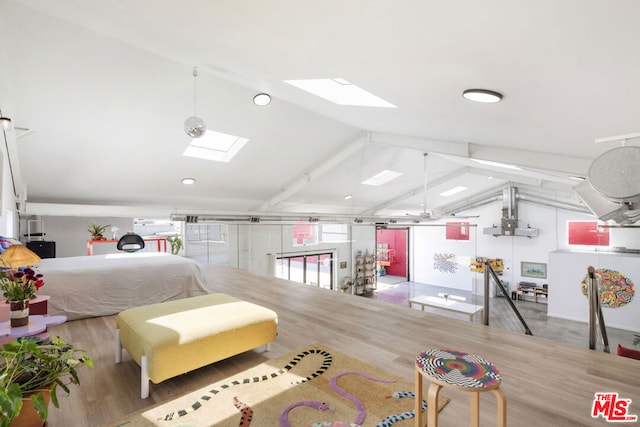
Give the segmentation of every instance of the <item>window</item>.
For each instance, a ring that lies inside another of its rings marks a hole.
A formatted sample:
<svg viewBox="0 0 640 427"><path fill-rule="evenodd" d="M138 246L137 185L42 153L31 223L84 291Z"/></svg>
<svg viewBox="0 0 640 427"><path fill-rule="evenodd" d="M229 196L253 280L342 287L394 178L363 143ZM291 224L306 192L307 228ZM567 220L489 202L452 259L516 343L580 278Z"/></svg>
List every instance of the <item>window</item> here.
<svg viewBox="0 0 640 427"><path fill-rule="evenodd" d="M321 230L321 242L326 243L349 242L348 228L348 224L320 224Z"/></svg>
<svg viewBox="0 0 640 427"><path fill-rule="evenodd" d="M285 279L313 286L329 289L333 289L333 257L331 253L320 253L314 254L283 257L276 258L276 277Z"/></svg>
<svg viewBox="0 0 640 427"><path fill-rule="evenodd" d="M292 233L293 235L293 246L317 245L318 228L318 224L306 223L297 223L293 225Z"/></svg>
<svg viewBox="0 0 640 427"><path fill-rule="evenodd" d="M568 244L571 245L594 246L610 246L610 235L608 228L597 227L605 223L595 221L568 221Z"/></svg>

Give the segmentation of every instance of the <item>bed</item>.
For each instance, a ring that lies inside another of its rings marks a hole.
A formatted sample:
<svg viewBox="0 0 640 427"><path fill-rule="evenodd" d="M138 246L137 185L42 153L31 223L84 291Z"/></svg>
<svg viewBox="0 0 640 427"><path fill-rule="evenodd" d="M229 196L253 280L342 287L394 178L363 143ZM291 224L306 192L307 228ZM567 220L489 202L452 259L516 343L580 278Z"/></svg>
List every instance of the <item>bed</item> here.
<svg viewBox="0 0 640 427"><path fill-rule="evenodd" d="M128 308L208 294L204 269L195 260L160 252L139 252L102 255L43 259L36 270L44 275L45 284L39 293L50 296L48 303L48 311L50 315L66 315L68 320L72 320L116 314Z"/></svg>

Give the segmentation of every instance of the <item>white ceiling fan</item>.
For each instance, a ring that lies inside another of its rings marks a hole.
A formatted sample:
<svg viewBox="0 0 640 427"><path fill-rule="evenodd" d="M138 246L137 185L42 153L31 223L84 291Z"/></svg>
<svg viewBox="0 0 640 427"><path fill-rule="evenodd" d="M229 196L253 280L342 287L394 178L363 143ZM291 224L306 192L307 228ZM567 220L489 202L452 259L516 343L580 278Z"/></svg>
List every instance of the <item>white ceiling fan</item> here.
<svg viewBox="0 0 640 427"><path fill-rule="evenodd" d="M472 218L477 218L479 215L473 215L459 216L454 214L448 215L441 215L435 214L431 211L427 209L427 200L428 182L427 165L428 153L424 152L423 157L424 155L423 178L423 211L417 215L413 215L407 214L407 218L414 218L414 222L418 222L422 220L431 221L446 218L455 218L459 219Z"/></svg>

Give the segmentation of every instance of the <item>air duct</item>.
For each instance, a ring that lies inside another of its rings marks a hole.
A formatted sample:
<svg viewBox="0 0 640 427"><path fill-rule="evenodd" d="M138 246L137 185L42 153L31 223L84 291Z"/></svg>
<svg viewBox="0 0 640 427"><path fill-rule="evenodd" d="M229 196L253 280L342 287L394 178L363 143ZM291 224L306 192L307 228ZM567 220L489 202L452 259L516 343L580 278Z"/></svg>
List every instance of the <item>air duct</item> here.
<svg viewBox="0 0 640 427"><path fill-rule="evenodd" d="M488 235L499 236L523 236L531 238L539 235L539 230L531 227L523 228L518 227L517 193L517 189L510 185L503 190L503 204L501 221L500 225L482 229L483 233Z"/></svg>

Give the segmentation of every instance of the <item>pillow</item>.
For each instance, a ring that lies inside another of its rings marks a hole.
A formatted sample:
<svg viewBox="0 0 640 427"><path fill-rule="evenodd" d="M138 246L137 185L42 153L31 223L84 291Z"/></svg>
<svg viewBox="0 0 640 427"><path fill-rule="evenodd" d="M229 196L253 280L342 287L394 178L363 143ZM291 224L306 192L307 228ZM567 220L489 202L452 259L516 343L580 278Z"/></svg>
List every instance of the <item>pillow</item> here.
<svg viewBox="0 0 640 427"><path fill-rule="evenodd" d="M634 359L640 360L640 351L624 347L619 344L618 343L617 354L620 356L626 357Z"/></svg>
<svg viewBox="0 0 640 427"><path fill-rule="evenodd" d="M14 238L0 236L0 253L4 252L7 248L11 246L16 244L21 245L22 243L18 240Z"/></svg>

